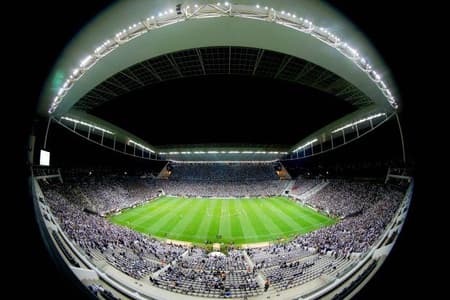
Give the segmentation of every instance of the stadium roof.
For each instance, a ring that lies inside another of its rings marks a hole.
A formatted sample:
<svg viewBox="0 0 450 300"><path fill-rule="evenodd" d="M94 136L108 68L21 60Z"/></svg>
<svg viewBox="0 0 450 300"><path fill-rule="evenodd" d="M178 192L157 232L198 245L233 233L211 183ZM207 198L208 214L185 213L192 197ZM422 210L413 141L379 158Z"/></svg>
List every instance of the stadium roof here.
<svg viewBox="0 0 450 300"><path fill-rule="evenodd" d="M43 91L38 113L45 116L50 112L53 117L76 116L81 120L90 120L115 129L115 133L124 137L124 142L134 136L118 127L91 115L93 109L121 95L156 82L192 76L217 74L258 75L301 83L337 96L353 105L358 110L305 137L299 136L299 142L290 149L280 151L291 151L300 147L320 134L371 115L393 113L397 105L395 84L388 68L367 39L350 23L330 6L318 1L243 1L237 3L202 1L184 1L177 12L178 1L120 1L108 8L81 31L65 49L51 73ZM133 137L142 144L153 148L151 140L146 141Z"/></svg>

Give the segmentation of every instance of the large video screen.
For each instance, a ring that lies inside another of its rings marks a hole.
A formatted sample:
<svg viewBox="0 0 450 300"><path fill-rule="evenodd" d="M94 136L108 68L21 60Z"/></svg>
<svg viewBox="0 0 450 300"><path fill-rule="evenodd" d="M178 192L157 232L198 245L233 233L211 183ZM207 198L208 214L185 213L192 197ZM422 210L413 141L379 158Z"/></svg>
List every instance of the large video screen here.
<svg viewBox="0 0 450 300"><path fill-rule="evenodd" d="M49 166L50 164L50 152L44 150L40 150L40 165L45 166Z"/></svg>

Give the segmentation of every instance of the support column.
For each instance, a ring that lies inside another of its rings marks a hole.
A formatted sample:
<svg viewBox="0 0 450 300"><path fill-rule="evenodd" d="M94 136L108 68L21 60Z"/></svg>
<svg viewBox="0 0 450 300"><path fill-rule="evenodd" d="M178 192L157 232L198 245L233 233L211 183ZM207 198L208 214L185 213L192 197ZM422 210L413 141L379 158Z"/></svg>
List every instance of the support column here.
<svg viewBox="0 0 450 300"><path fill-rule="evenodd" d="M400 121L398 114L399 113L395 113L399 129L401 139L402 149L403 159L403 163L406 164L406 155L404 141L402 129Z"/></svg>
<svg viewBox="0 0 450 300"><path fill-rule="evenodd" d="M45 135L43 148L46 149L47 139L48 134L50 126L51 120L53 118L49 117L48 121Z"/></svg>

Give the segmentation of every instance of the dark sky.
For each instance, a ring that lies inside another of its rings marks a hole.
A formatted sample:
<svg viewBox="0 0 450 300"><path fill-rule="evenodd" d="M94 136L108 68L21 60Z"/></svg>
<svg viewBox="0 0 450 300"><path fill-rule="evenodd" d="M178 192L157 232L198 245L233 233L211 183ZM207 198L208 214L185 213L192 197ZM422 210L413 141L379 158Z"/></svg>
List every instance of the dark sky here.
<svg viewBox="0 0 450 300"><path fill-rule="evenodd" d="M337 99L321 92L285 82L240 78L230 78L218 80L213 78L194 78L159 84L123 96L97 111L97 114L156 145L168 144L229 143L281 144L292 145L308 134L349 111L349 107ZM65 5L62 13L56 13L61 2L55 2L55 6L46 5L42 7L52 17L46 20L58 25L57 32L51 36L51 47L39 48L39 56L35 58L46 62L40 70L48 72L59 53L70 40L96 13L109 5L111 1L94 0L89 2L89 9L72 4ZM384 30L392 31L392 27L387 24L389 17L385 11L384 23L374 16L367 14L367 8L356 1L329 1L337 8L342 10L373 42L392 69L397 81L401 83L402 62L398 61L399 49L391 44L391 40ZM218 90L226 100L218 100ZM184 87L191 87L188 92L181 93ZM243 102L250 102L253 104L245 107ZM130 103L130 105L122 105L118 103ZM203 82L207 80L208 85Z"/></svg>
<svg viewBox="0 0 450 300"><path fill-rule="evenodd" d="M241 76L204 76L169 81L152 85L121 96L97 108L94 114L115 124L146 140L153 145L222 143L233 144L247 143L252 144L271 144L292 145L299 141L306 135L326 125L330 122L354 110L352 106L340 99L314 89L285 81Z"/></svg>
<svg viewBox="0 0 450 300"><path fill-rule="evenodd" d="M22 47L14 46L14 52L19 53L22 66L15 69L16 73L8 74L18 86L15 90L28 93L19 101L15 101L23 112L23 126L16 128L25 139L29 131L36 101L43 85L54 63L65 46L77 32L97 14L114 1L91 0L89 6L79 5L75 2L68 2L63 4L59 1L33 2L26 11L18 9L17 14L28 20L26 24L34 24L35 31L40 33L38 43L28 43L21 35L16 35L17 41ZM420 123L416 121L414 113L418 111L417 88L421 83L411 81L416 79L415 72L411 64L409 42L417 37L407 25L413 15L414 6L408 5L395 6L391 1L385 0L371 2L352 0L347 1L334 0L328 1L350 19L372 42L382 55L391 70L400 89L401 99L401 113L407 145L412 151L420 140L416 133ZM197 130L197 140L192 140L192 126L199 125L199 119L194 119L191 124L180 124L172 129L166 126L167 136L158 129L158 144L177 143L170 138L178 133L178 143L191 142L212 142L218 138L223 142L235 141L256 143L267 141L266 143L293 143L305 133L320 125L320 116L329 114L330 118L339 111L333 109L323 110L315 114L305 114L303 98L309 98L305 87L299 100L290 97L293 89L301 88L281 81L280 85L288 88L281 88L281 96L288 95L287 105L281 105L276 100L276 110L266 106L256 105L264 120L250 121L246 123L234 122L230 124L236 126L246 124L237 130L230 130L229 118L236 119L236 116L222 115L216 111L212 113L199 113L211 120L226 120L227 126L217 126L221 133L213 136L208 132ZM171 125L179 115L192 115L191 105L187 105L184 97L178 96L175 88L168 93L156 91L154 96L159 97L170 95L170 101L157 115L162 118L167 117ZM154 121L142 118L131 118L127 112L115 117L120 124L137 122L132 131L149 139L158 126ZM336 99L329 99L320 92L308 90L320 101L327 101L337 103ZM233 105L243 108L238 97L228 97ZM224 89L221 93L235 96L237 89ZM255 114L246 109L239 111L241 116L247 117ZM281 129L276 121L281 118L289 125ZM261 98L278 98L268 92L260 94ZM265 82L254 82L255 90L261 90L259 86ZM197 101L211 102L206 96ZM269 89L277 90L273 80ZM135 112L145 116L147 111L142 110ZM138 124L143 119L148 128ZM319 103L310 101L307 106L313 106ZM306 119L313 119L318 123L303 121ZM145 102L146 97L134 100ZM23 101L28 101L31 105L23 105ZM24 81L25 73L30 80Z"/></svg>

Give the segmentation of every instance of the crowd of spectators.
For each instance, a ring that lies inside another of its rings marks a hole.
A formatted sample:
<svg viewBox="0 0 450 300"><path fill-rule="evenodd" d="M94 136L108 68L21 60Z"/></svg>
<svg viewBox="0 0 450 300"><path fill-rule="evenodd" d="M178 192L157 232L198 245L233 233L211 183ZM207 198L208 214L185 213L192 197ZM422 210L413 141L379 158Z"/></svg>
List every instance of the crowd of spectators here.
<svg viewBox="0 0 450 300"><path fill-rule="evenodd" d="M304 178L300 175L295 181L295 182L291 189L291 194L298 195L304 194L305 193L311 190L323 182L323 179L308 179Z"/></svg>
<svg viewBox="0 0 450 300"><path fill-rule="evenodd" d="M365 253L376 241L392 218L403 196L402 192L383 184L342 180L330 180L326 187L303 201L319 210L340 218L335 224L297 237L286 243L276 244L247 251L252 264L247 261L242 250L230 250L227 255L212 255L200 248L174 245L157 240L124 227L113 224L98 214L87 212L85 208L94 207L100 213L118 210L154 197L163 190L168 194L188 196L244 196L279 195L286 186L285 182L278 180L253 181L249 180L237 181L219 180L219 175L213 180L157 180L124 174L96 175L90 172L77 177L75 171L74 176L66 176L63 183L41 184L42 189L53 214L64 231L88 256L102 255L110 264L131 277L138 279L149 276L152 284L179 292L205 294L212 296L249 296L261 293L263 286L257 281L258 271L266 274L268 279L275 284L289 280L290 284L294 284L296 276L311 268L317 260L300 262L303 258L307 259L311 255L326 255L337 260L350 259L351 253ZM302 180L295 184L296 190L302 189L309 190L321 182ZM150 275L167 266L156 277ZM326 261L327 266L333 266L332 262Z"/></svg>
<svg viewBox="0 0 450 300"><path fill-rule="evenodd" d="M283 263L277 266L260 271L265 275L268 281L270 281L272 287L278 291L300 285L317 278L324 274L330 275L333 273L338 272L353 262L352 260L348 260L344 258L337 258L326 255L314 255L300 261L299 260L289 263Z"/></svg>
<svg viewBox="0 0 450 300"><path fill-rule="evenodd" d="M311 255L311 251L297 243L290 242L292 243L275 244L271 246L260 248L253 249L249 249L248 252L251 257L253 262L255 263L255 267L258 269L266 268L279 265L299 259Z"/></svg>
<svg viewBox="0 0 450 300"><path fill-rule="evenodd" d="M336 181L315 194L312 198L317 199L326 198L330 203L320 200L323 205L328 208L333 208L332 213L344 212L347 217L343 217L335 224L297 237L288 244L275 244L266 248L251 250L251 255L254 260L260 262L259 266L272 265L270 261L275 260L277 264L283 261L289 261L290 257L289 253L294 251L311 250L324 254L329 253L342 257L348 257L353 253L364 253L374 243L391 220L404 194L388 185L366 182ZM334 187L338 190L334 193L329 189ZM356 207L358 213L354 213ZM335 194L342 197L335 197ZM357 203L354 199L360 200Z"/></svg>
<svg viewBox="0 0 450 300"><path fill-rule="evenodd" d="M288 182L277 180L253 181L224 181L214 180L188 181L169 180L167 181L160 181L160 185L166 194L179 196L192 197L196 197L200 196L205 197L251 197L264 196L264 197L280 195L285 188Z"/></svg>
<svg viewBox="0 0 450 300"><path fill-rule="evenodd" d="M169 267L156 278L150 279L154 284L186 294L195 293L211 296L234 297L239 297L256 295L261 292L261 287L258 283L257 278L257 273L246 262L242 251L232 250L226 255L214 252L207 254L203 249L197 248L193 248L189 252L174 264Z"/></svg>
<svg viewBox="0 0 450 300"><path fill-rule="evenodd" d="M203 249L199 248L194 248L189 251L188 255L184 256L179 263L181 267L188 268L201 269L199 270L208 269L218 271L242 270L246 270L248 266L245 261L242 251L233 250L228 252L228 255L224 255L220 253L215 254L214 252L209 254Z"/></svg>
<svg viewBox="0 0 450 300"><path fill-rule="evenodd" d="M44 194L53 213L58 220L61 227L72 240L90 256L92 251L99 252L104 255L107 260L125 273L135 278L141 278L168 263L186 251L184 247L164 243L146 236L130 229L112 224L106 219L97 215L83 211L79 205L75 194L66 189L64 185L55 185L44 189Z"/></svg>
<svg viewBox="0 0 450 300"><path fill-rule="evenodd" d="M65 177L64 182L66 188L78 196L74 198L80 206L88 208L101 214L105 214L138 204L157 197L163 191L167 194L171 195L191 197L245 197L268 196L280 195L286 187L288 181L275 180L245 180L239 181L217 180L160 180L148 178L143 178L122 173L114 173L107 176L100 172L94 171L84 172Z"/></svg>
<svg viewBox="0 0 450 300"><path fill-rule="evenodd" d="M401 197L389 197L389 199L383 198L360 214L346 218L331 226L322 228L298 237L295 242L307 247L311 247L316 248L319 252L324 253L331 251L341 256L349 256L352 252L362 253L368 250L371 245L375 242L382 232L393 216L397 207Z"/></svg>
<svg viewBox="0 0 450 300"><path fill-rule="evenodd" d="M180 180L214 180L229 181L252 180L274 180L279 179L275 171L275 164L271 163L203 163L200 165L197 163L172 163L172 173L170 177L171 179Z"/></svg>
<svg viewBox="0 0 450 300"><path fill-rule="evenodd" d="M116 173L105 175L102 172L94 171L75 173L71 176L65 176L64 181L65 187L77 196L72 198L80 205L93 211L104 214L142 203L157 196L159 189L155 180L141 178L137 176L129 176L126 172L122 173Z"/></svg>
<svg viewBox="0 0 450 300"><path fill-rule="evenodd" d="M305 202L321 211L323 211L335 216L344 217L358 214L365 211L378 201L382 195L391 194L391 191L387 189L385 185L361 181L335 180L329 180L328 185L318 192L305 200Z"/></svg>

